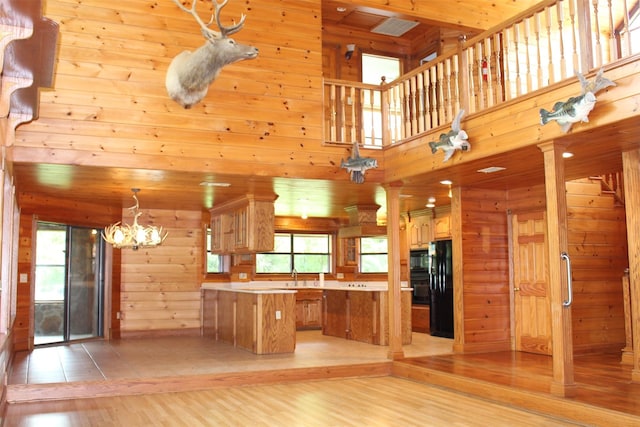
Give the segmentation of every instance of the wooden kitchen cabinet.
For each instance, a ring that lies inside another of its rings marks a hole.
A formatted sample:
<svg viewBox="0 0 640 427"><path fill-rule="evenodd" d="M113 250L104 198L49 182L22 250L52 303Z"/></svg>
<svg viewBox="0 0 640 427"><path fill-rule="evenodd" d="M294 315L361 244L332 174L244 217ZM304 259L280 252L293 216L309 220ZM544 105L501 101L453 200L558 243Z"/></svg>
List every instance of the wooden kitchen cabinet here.
<svg viewBox="0 0 640 427"><path fill-rule="evenodd" d="M411 249L420 249L427 248L431 240L433 240L431 231L432 227L432 221L431 216L424 215L426 216L420 216L412 217L407 227L409 244Z"/></svg>
<svg viewBox="0 0 640 427"><path fill-rule="evenodd" d="M220 205L210 209L211 219L211 253L231 254L235 253L239 254L246 253L264 252L273 250L274 238L274 204L275 196L257 198L251 194Z"/></svg>
<svg viewBox="0 0 640 427"><path fill-rule="evenodd" d="M342 290L334 289L324 290L323 321L323 335L331 336L378 345L389 345L389 331L390 325L387 307L387 291L365 290ZM413 293L409 290L401 292L401 313L402 345L408 345L412 342L411 329L411 298Z"/></svg>
<svg viewBox="0 0 640 427"><path fill-rule="evenodd" d="M291 353L295 351L296 339L295 316L295 290L249 290L217 289L202 289L202 328L203 336L212 338L217 341L222 341L257 354Z"/></svg>
<svg viewBox="0 0 640 427"><path fill-rule="evenodd" d="M322 290L304 289L306 290L298 290L296 297L296 328L301 330L316 329L321 329L322 325Z"/></svg>
<svg viewBox="0 0 640 427"><path fill-rule="evenodd" d="M436 210L436 214L433 221L434 227L434 239L446 239L451 238L451 215L450 206L442 209Z"/></svg>
<svg viewBox="0 0 640 427"><path fill-rule="evenodd" d="M222 215L211 216L210 226L211 232L211 242L210 249L212 253L221 253L223 250L223 244L222 221Z"/></svg>

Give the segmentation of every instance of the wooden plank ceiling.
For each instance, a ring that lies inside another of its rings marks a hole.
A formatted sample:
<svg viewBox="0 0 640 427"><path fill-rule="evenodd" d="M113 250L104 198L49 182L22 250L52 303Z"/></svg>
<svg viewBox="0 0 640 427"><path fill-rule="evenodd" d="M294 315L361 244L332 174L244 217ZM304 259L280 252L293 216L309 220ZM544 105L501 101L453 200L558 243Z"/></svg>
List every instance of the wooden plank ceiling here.
<svg viewBox="0 0 640 427"><path fill-rule="evenodd" d="M367 181L361 185L350 183L346 171L335 164L332 171L321 176L303 175L298 177L286 170L278 174L272 173L239 174L232 170L221 170L220 174L209 171L186 171L182 168L148 169L144 165L116 167L101 167L83 163L80 159L54 164L37 159L32 163L23 158L12 164L18 193L41 197L93 202L105 206L125 208L132 205L131 188L140 188L139 198L142 209L174 209L201 210L248 193L264 194L273 193L277 195L276 215L289 216L307 215L311 217L346 217L345 208L353 205L378 203L385 211L384 164L380 169L367 171ZM410 38L436 27L460 29L485 29L525 9L536 1L516 2L509 0L484 1L480 0L466 1L464 11L459 7L450 7L450 2L420 2L400 1L383 9L379 1L363 0L357 2L322 1L323 23L343 28L346 34L350 31L368 31L375 25L390 16L419 21L420 25L402 36ZM448 187L439 183L440 179L454 179L457 184L503 189L543 182L541 156L525 152L519 155L504 156L456 166L438 174L408 179L402 192L401 211L423 209L427 198L434 195L438 205L448 204ZM595 171L620 170L619 156L613 155L600 160L597 168L576 163L566 175L578 177L586 170ZM477 170L491 165L494 161L510 170L508 175L479 174ZM622 143L634 133L633 129L622 126L615 131ZM411 14L410 4L419 5L418 15ZM229 186L210 186L202 183L227 183ZM606 137L611 139L611 131L606 131Z"/></svg>

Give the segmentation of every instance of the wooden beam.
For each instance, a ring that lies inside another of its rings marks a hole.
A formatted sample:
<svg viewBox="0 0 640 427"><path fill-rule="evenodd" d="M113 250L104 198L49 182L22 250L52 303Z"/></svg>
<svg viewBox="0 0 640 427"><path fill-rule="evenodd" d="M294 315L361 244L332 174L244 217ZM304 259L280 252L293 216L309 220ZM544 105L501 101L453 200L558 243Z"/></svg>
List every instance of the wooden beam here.
<svg viewBox="0 0 640 427"><path fill-rule="evenodd" d="M565 306L564 302L568 299L568 276L560 254L568 252L567 211L565 188L564 164L562 160L563 146L553 141L539 145L544 157L545 187L546 191L548 248L549 257L548 262L552 324L553 380L551 386L551 393L560 396L571 396L575 394L571 321L571 306Z"/></svg>

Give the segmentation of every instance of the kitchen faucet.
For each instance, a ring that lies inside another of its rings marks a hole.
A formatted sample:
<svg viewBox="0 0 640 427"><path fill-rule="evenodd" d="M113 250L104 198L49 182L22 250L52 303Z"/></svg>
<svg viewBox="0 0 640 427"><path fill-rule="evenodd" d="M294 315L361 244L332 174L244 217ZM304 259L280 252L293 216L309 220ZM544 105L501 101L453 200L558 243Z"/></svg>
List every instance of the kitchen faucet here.
<svg viewBox="0 0 640 427"><path fill-rule="evenodd" d="M298 281L298 273L296 269L295 268L292 270L291 277L295 278L294 279L294 287L297 287Z"/></svg>

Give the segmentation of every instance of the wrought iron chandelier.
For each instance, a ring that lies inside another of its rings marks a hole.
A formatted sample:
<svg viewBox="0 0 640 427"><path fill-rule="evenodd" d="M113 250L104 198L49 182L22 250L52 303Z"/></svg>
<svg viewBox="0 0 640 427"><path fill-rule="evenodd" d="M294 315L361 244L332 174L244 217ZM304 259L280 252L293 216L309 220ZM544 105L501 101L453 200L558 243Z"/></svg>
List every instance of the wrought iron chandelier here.
<svg viewBox="0 0 640 427"><path fill-rule="evenodd" d="M150 226L144 227L138 224L138 217L143 214L139 211L139 203L136 195L140 190L132 187L133 197L135 201L135 205L129 208L133 213L134 217L133 224L131 225L118 222L104 228L103 238L115 248L132 248L134 251L141 247L153 247L159 245L166 239L168 232L163 232L163 227Z"/></svg>

